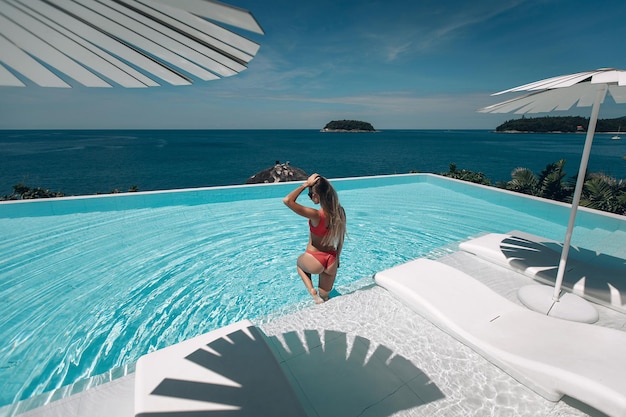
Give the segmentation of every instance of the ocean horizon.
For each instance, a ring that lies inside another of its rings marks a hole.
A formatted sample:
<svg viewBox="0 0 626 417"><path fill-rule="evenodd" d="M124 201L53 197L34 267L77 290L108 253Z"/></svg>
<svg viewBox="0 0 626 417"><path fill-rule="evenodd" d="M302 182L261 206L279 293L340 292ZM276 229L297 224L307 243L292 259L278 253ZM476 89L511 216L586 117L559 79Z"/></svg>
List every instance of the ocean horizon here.
<svg viewBox="0 0 626 417"><path fill-rule="evenodd" d="M14 185L21 183L31 188L38 187L71 195L86 195L128 190L132 187L145 191L245 184L248 178L280 161L302 169L308 173L317 172L329 178L340 178L415 172L434 173L448 172L450 164L456 164L457 168L481 172L494 183L511 180L511 171L518 167L527 167L537 174L550 163L565 159L567 177L577 175L585 134L523 133L514 134L498 133L491 130L385 130L372 133L335 133L316 130L1 130L0 135L0 195L12 194ZM611 134L596 133L588 168L589 172L601 172L618 179L626 179L626 141L611 140Z"/></svg>

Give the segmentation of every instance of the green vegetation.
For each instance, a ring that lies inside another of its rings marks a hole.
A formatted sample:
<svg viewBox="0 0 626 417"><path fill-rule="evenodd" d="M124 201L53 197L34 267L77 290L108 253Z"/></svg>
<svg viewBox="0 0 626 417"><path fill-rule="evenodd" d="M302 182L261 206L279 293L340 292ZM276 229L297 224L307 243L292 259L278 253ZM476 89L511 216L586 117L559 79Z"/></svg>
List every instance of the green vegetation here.
<svg viewBox="0 0 626 417"><path fill-rule="evenodd" d="M509 190L544 198L560 201L566 201L571 202L571 198L575 184L575 178L570 181L565 181L566 172L564 171L565 161L563 159L555 163L548 164L544 170L537 177L532 171L527 168L516 168L511 172L512 179L508 182L497 184L502 188Z"/></svg>
<svg viewBox="0 0 626 417"><path fill-rule="evenodd" d="M598 120L597 124L596 131L601 132L616 132L619 128L622 132L626 126L626 116L618 118L612 119L602 119Z"/></svg>
<svg viewBox="0 0 626 417"><path fill-rule="evenodd" d="M497 132L515 131L524 132L536 132L540 133L547 132L586 132L589 122L588 118L577 116L553 117L549 117L527 118L523 117L520 119L510 120L505 122L496 128ZM616 132L621 126L626 127L626 116L613 119L599 119L596 126L596 132Z"/></svg>
<svg viewBox="0 0 626 417"><path fill-rule="evenodd" d="M566 179L565 164L565 159L548 165L538 176L527 168L517 168L512 171L510 181L496 183L497 187L538 197L564 202L571 203L575 186L576 176ZM581 206L617 214L626 215L626 180L619 180L600 173L592 173L586 175L580 202ZM441 173L440 175L485 185L491 185L491 181L481 173L467 170L458 170L455 164L451 164L448 172Z"/></svg>
<svg viewBox="0 0 626 417"><path fill-rule="evenodd" d="M39 187L31 188L21 183L13 186L13 194L7 195L0 197L0 201L11 200L23 200L30 199L49 198L62 197L66 195L61 192L55 192L45 189Z"/></svg>
<svg viewBox="0 0 626 417"><path fill-rule="evenodd" d="M370 123L361 121L351 120L339 120L337 121L332 121L326 124L326 125L322 131L354 131L375 132L374 127Z"/></svg>
<svg viewBox="0 0 626 417"><path fill-rule="evenodd" d="M618 214L626 215L626 182L623 180L617 180L611 177L601 174L596 173L588 176L585 182L581 198L581 205L595 209Z"/></svg>
<svg viewBox="0 0 626 417"><path fill-rule="evenodd" d="M56 198L65 196L64 192L52 191L38 187L34 188L31 188L21 183L13 186L13 193L9 195L0 196L0 201L19 200L24 200L46 198ZM132 186L127 192L136 192L139 190L137 186ZM110 194L121 193L116 188L108 193Z"/></svg>
<svg viewBox="0 0 626 417"><path fill-rule="evenodd" d="M449 171L444 173L439 174L441 175L452 178L479 184L491 186L491 181L481 172L474 172L466 169L458 170L456 164L453 163L449 165Z"/></svg>

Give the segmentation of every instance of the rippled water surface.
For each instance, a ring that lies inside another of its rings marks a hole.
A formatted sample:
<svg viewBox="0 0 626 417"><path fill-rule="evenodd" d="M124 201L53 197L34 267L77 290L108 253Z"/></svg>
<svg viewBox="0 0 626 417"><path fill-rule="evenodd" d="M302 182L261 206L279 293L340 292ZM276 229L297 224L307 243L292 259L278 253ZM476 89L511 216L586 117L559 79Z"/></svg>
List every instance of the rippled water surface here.
<svg viewBox="0 0 626 417"><path fill-rule="evenodd" d="M160 194L165 204L132 204L132 208L124 208L124 197L104 197L89 200L96 208L75 211L63 210L54 215L0 216L2 239L0 243L0 299L3 305L0 329L0 405L8 404L133 362L146 353L245 318L253 319L305 307L312 303L295 271L295 259L303 251L308 237L307 221L291 213L280 201L293 185L263 186L272 191L265 197L247 198L247 191L260 187L200 191L189 194ZM498 206L472 196L426 182L408 182L405 175L398 182L392 176L375 184L367 180L336 181L348 219L348 232L334 296L372 282L366 278L379 271L445 247L482 232L504 232L519 229L551 238L560 238L566 226L545 221L528 213ZM211 196L232 191L239 194L225 202ZM98 201L106 202L108 209L97 209ZM111 211L112 200L120 207Z"/></svg>

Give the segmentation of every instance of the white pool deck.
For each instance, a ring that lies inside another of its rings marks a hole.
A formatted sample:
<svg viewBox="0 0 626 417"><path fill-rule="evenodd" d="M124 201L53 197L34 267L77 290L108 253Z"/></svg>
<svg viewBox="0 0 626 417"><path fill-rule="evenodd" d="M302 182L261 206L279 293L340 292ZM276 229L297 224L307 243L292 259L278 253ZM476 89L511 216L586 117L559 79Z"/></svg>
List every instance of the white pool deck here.
<svg viewBox="0 0 626 417"><path fill-rule="evenodd" d="M400 302L384 289L375 285L372 278L372 286L335 298L322 305L311 307L287 316L255 323L265 334L286 375L309 416L371 417L376 416L529 416L553 417L574 416L603 416L603 414L575 400L565 397L559 402L548 401L520 383L468 347L442 331ZM133 417L134 373L18 415L34 417L98 417L103 416ZM516 292L519 287L533 282L530 278L463 252L456 252L438 260L477 278L504 297L518 304ZM597 305L600 317L597 325L626 331L626 314ZM0 409L0 416L15 414L16 410Z"/></svg>

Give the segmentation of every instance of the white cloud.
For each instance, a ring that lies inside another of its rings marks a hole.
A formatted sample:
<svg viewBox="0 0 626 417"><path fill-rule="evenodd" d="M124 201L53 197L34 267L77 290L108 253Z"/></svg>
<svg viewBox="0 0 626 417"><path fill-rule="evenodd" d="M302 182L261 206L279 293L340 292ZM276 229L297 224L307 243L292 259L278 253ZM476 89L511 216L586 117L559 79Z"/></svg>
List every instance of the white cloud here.
<svg viewBox="0 0 626 417"><path fill-rule="evenodd" d="M460 36L467 30L491 20L501 14L519 6L526 0L513 0L511 1L475 2L460 2L459 6L463 5L466 7L439 9L435 8L429 9L414 9L408 14L408 18L404 19L397 24L389 26L384 30L364 34L365 38L379 44L379 48L383 51L388 61L393 61L405 55L427 52L439 47L442 42L451 42L455 37Z"/></svg>

